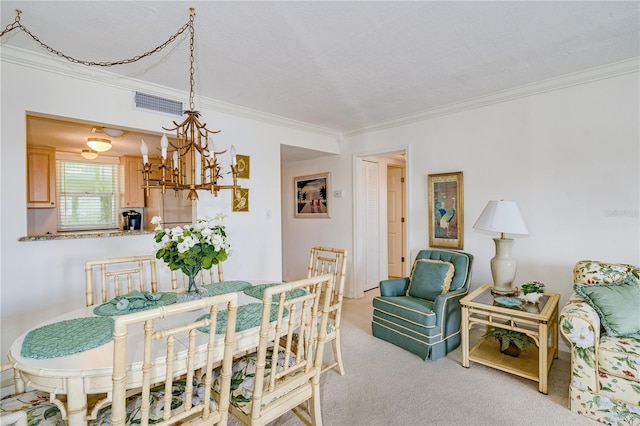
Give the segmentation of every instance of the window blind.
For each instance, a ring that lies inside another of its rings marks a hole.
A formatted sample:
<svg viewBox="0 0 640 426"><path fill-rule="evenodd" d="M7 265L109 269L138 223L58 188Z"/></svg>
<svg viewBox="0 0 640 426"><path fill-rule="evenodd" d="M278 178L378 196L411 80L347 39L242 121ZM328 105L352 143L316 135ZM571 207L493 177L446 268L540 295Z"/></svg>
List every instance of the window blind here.
<svg viewBox="0 0 640 426"><path fill-rule="evenodd" d="M70 230L81 230L119 228L119 202L118 165L114 164L61 160L56 160L58 228L59 231Z"/></svg>

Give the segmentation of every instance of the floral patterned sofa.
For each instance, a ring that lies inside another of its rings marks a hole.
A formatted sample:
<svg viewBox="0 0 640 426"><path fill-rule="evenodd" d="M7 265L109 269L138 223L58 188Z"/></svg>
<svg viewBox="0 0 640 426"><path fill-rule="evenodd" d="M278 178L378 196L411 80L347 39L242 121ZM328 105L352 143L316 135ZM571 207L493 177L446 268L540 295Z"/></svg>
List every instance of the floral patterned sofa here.
<svg viewBox="0 0 640 426"><path fill-rule="evenodd" d="M640 307L638 303L640 268L629 265L584 260L577 263L574 269L574 294L560 312L560 329L571 345L570 410L606 424L619 425L640 425L640 333L631 332L640 324ZM607 296L599 299L601 293L596 290L613 291L618 299ZM620 333L617 326L624 322L627 328Z"/></svg>

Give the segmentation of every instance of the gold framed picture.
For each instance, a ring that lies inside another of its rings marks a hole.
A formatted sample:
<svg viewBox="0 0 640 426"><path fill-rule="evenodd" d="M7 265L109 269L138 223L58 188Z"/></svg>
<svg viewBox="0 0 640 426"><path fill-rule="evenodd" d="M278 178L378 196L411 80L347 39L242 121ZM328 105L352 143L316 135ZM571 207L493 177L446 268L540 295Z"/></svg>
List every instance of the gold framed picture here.
<svg viewBox="0 0 640 426"><path fill-rule="evenodd" d="M249 212L249 188L238 188L234 193L233 197L232 206L232 212Z"/></svg>
<svg viewBox="0 0 640 426"><path fill-rule="evenodd" d="M295 204L294 217L299 218L330 218L330 207L328 194L330 194L330 172L320 174L296 177L294 179Z"/></svg>
<svg viewBox="0 0 640 426"><path fill-rule="evenodd" d="M238 170L238 178L243 179L250 179L250 156L244 155L236 155L236 159Z"/></svg>
<svg viewBox="0 0 640 426"><path fill-rule="evenodd" d="M457 172L434 174L429 174L427 179L428 195L429 247L445 248L463 249L464 240L463 235L464 231L463 212L463 172Z"/></svg>

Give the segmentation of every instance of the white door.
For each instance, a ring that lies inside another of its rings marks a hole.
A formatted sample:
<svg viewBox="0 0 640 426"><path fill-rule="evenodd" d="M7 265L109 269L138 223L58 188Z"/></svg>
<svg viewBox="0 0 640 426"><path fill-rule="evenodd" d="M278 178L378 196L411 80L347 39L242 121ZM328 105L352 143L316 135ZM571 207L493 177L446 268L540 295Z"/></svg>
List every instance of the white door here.
<svg viewBox="0 0 640 426"><path fill-rule="evenodd" d="M397 166L387 166L387 230L388 252L388 274L389 278L395 278L404 276L404 229L404 168Z"/></svg>
<svg viewBox="0 0 640 426"><path fill-rule="evenodd" d="M379 163L365 160L363 162L364 170L365 192L365 231L364 235L365 265L365 277L363 289L365 291L378 287L380 279L380 269L379 220Z"/></svg>

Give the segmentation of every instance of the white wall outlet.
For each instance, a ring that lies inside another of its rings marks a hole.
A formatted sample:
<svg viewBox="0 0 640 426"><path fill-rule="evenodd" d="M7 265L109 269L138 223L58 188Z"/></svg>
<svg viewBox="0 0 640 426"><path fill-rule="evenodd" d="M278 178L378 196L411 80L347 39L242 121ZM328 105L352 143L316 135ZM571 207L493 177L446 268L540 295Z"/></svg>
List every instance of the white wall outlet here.
<svg viewBox="0 0 640 426"><path fill-rule="evenodd" d="M335 190L333 193L335 198L342 198L344 195L343 190Z"/></svg>

